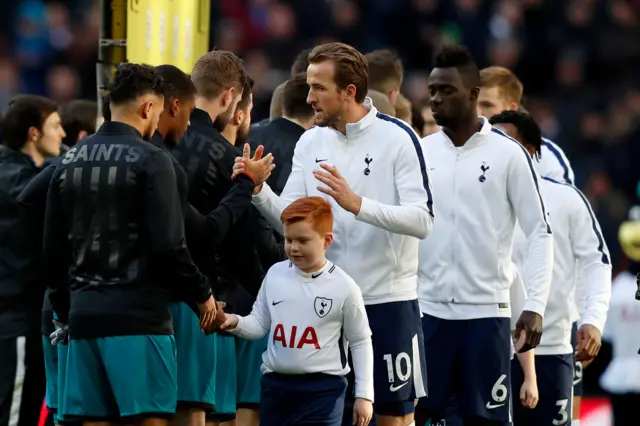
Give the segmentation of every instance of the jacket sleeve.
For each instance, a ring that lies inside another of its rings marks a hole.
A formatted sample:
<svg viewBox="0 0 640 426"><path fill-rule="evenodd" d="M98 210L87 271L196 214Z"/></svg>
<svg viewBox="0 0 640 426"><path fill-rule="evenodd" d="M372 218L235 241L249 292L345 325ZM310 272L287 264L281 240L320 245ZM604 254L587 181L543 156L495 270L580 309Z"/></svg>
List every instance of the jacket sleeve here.
<svg viewBox="0 0 640 426"><path fill-rule="evenodd" d="M185 301L203 303L211 296L211 288L208 281L196 267L186 246L184 226L184 218L178 192L174 167L168 154L160 151L149 156L146 165L145 211L147 224L151 242L151 249L155 259L164 271L173 275L173 281L181 285Z"/></svg>
<svg viewBox="0 0 640 426"><path fill-rule="evenodd" d="M60 190L58 180L59 173L55 172L50 181L46 204L43 241L43 265L47 280L47 284L50 291L49 298L53 309L61 323L68 323L68 318L70 307L70 298L68 284L68 269L70 257L70 247L65 234L64 222L64 214L60 198Z"/></svg>
<svg viewBox="0 0 640 426"><path fill-rule="evenodd" d="M513 281L510 290L511 312L511 330L515 330L517 321L524 308L527 299L526 290L518 269L512 264L513 272Z"/></svg>
<svg viewBox="0 0 640 426"><path fill-rule="evenodd" d="M43 230L45 218L45 213L47 194L52 177L57 167L52 164L47 167L29 182L29 183L22 191L18 197L18 202L20 206L21 214L28 222L29 231L33 242L40 245L39 249L42 249Z"/></svg>
<svg viewBox="0 0 640 426"><path fill-rule="evenodd" d="M576 284L576 298L579 302L580 325L587 324L593 325L602 333L604 328L611 295L612 270L609 253L598 222L585 196L577 188L573 187L577 194L570 222L570 237L574 255L578 262L578 280Z"/></svg>
<svg viewBox="0 0 640 426"><path fill-rule="evenodd" d="M195 240L199 245L204 244L218 246L226 237L229 231L249 208L252 207L251 200L251 194L254 188L253 181L247 175L239 175L236 180L230 191L226 194L217 207L206 215L202 214L190 204L187 205L185 215L186 226L188 230L188 237L190 241Z"/></svg>
<svg viewBox="0 0 640 426"><path fill-rule="evenodd" d="M238 315L238 323L236 328L229 332L243 339L254 340L261 339L270 332L271 326L271 320L268 301L266 292L268 287L267 281L268 275L264 280L250 314L244 317Z"/></svg>
<svg viewBox="0 0 640 426"><path fill-rule="evenodd" d="M399 205L387 205L362 196L361 208L355 219L386 230L393 233L411 236L421 239L426 238L432 229L434 221L432 193L427 170L428 166L417 136L413 132L402 140L397 141L398 153L394 171L396 187L399 198Z"/></svg>
<svg viewBox="0 0 640 426"><path fill-rule="evenodd" d="M537 313L542 316L545 310L550 291L553 262L553 237L540 187L540 178L534 170L532 160L527 151L518 143L519 150L512 155L508 168L507 185L507 195L520 226L529 241L529 246L526 261L522 273L528 296L523 310Z"/></svg>
<svg viewBox="0 0 640 426"><path fill-rule="evenodd" d="M282 212L289 204L298 199L307 196L304 167L304 153L308 146L304 134L296 145L292 162L292 169L282 193L279 197L265 182L261 191L257 195L253 196L253 203L276 231L283 233L283 227L280 218Z"/></svg>

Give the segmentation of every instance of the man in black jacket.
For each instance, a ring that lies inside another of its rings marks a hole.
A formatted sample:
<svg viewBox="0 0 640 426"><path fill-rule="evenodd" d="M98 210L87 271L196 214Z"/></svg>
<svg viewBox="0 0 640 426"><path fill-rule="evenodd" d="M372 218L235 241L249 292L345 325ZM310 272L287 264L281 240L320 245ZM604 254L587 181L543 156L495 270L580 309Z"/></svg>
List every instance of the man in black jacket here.
<svg viewBox="0 0 640 426"><path fill-rule="evenodd" d="M217 361L216 356L216 336L206 336L198 332L199 323L187 305L181 302L173 302L171 306L178 356L178 415L173 419L176 425L194 426L205 423L205 409L211 409L215 404L215 373ZM214 285L214 294L217 278L213 266L216 246L220 244L231 228L251 205L251 194L254 188L253 181L247 176L238 179L216 208L206 215L202 214L187 201L188 188L186 175L181 165L174 159L174 167L176 172L178 189L185 218L187 244L196 264L209 278ZM176 67L169 65L163 65L156 68L165 81L165 108L160 118L157 131L151 141L155 145L167 151L173 148L179 143L187 129L190 115L195 105L195 88L188 76ZM272 155L259 160L262 150L261 148L251 163L248 174L258 179L268 175L272 167Z"/></svg>
<svg viewBox="0 0 640 426"><path fill-rule="evenodd" d="M177 394L175 344L169 304L171 293L178 293L188 303L199 304L201 329L210 327L215 317L216 309L209 282L194 265L185 243L184 219L177 189L175 172L170 156L164 151L147 142L155 130L164 104L164 81L155 69L146 65L124 64L117 70L110 94L112 121L104 123L95 135L85 138L65 154L52 177L47 199L44 235L44 259L52 307L60 322L61 330L55 339L66 342L65 330L69 335L68 359L61 410L63 416L96 421L109 421L119 418L126 422L138 421L140 417L152 419L156 425L166 424L166 416L175 412Z"/></svg>
<svg viewBox="0 0 640 426"><path fill-rule="evenodd" d="M10 101L3 120L4 145L0 145L0 397L0 426L11 424L30 426L37 423L41 404L45 391L45 373L42 358L42 342L39 330L39 314L44 292L39 266L41 247L30 239L29 226L21 216L17 198L26 185L39 173L46 157L58 155L64 132L61 126L57 105L49 99L31 95L19 95Z"/></svg>
<svg viewBox="0 0 640 426"><path fill-rule="evenodd" d="M29 230L31 242L41 250L42 244L46 201L49 184L60 158L55 156L45 163L49 163L23 190L18 197L22 214ZM59 357L65 363L67 345L54 346L48 337L54 332L53 313L47 290L42 303L42 319L41 332L46 374L46 396L45 401L49 414L53 416L54 423L59 424L62 419L58 414L59 388L58 384L59 378L58 371ZM79 100L70 102L63 107L60 114L62 125L66 135L63 141L63 148L65 153L81 139L95 132L97 116L97 103L90 101ZM40 263L36 268L41 268Z"/></svg>
<svg viewBox="0 0 640 426"><path fill-rule="evenodd" d="M293 154L297 142L304 132L313 126L313 109L306 101L309 88L306 82L306 73L300 73L291 78L284 86L283 95L283 116L274 119L264 126L251 128L249 135L249 141L253 150L259 145L264 145L265 152L274 154L274 162L277 166L267 182L276 194L280 195L291 171Z"/></svg>

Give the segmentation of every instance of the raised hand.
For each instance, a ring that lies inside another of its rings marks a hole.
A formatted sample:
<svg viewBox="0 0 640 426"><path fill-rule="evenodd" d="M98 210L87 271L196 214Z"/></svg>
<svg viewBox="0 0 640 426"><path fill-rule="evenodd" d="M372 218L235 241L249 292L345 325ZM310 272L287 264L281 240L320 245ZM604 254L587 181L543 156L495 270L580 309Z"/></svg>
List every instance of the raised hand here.
<svg viewBox="0 0 640 426"><path fill-rule="evenodd" d="M256 187L260 186L267 180L275 166L273 163L273 155L270 153L263 157L264 148L261 144L256 150L253 157L250 156L250 148L249 144L245 144L243 148L243 157L236 157L233 172L232 178L234 178L241 173L245 173L251 176L255 183Z"/></svg>
<svg viewBox="0 0 640 426"><path fill-rule="evenodd" d="M338 171L336 167L323 163L319 164L326 172L315 170L313 173L315 178L326 185L328 187L318 186L317 190L334 198L337 203L344 209L355 215L359 213L362 202L362 197L358 196L350 187L344 178Z"/></svg>

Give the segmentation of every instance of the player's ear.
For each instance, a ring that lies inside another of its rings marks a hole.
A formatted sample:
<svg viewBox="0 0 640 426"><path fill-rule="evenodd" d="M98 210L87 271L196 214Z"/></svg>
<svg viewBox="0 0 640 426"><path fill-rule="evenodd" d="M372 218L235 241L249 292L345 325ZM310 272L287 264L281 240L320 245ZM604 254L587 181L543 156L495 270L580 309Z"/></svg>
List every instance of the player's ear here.
<svg viewBox="0 0 640 426"><path fill-rule="evenodd" d="M349 84L344 91L346 98L351 99L355 99L357 91L357 90L354 84Z"/></svg>
<svg viewBox="0 0 640 426"><path fill-rule="evenodd" d="M332 243L333 239L333 234L331 233L329 233L324 236L324 249L327 250Z"/></svg>
<svg viewBox="0 0 640 426"><path fill-rule="evenodd" d="M231 87L231 88L224 90L222 96L222 106L225 107L229 106L232 102L234 97L235 92L235 88Z"/></svg>
<svg viewBox="0 0 640 426"><path fill-rule="evenodd" d="M242 109L236 108L236 110L234 116L234 124L235 126L239 126L243 123L244 119L244 112Z"/></svg>
<svg viewBox="0 0 640 426"><path fill-rule="evenodd" d="M147 101L142 104L140 108L141 112L141 115L143 119L148 119L152 114L153 107L153 103L151 101Z"/></svg>
<svg viewBox="0 0 640 426"><path fill-rule="evenodd" d="M178 98L173 98L170 103L169 108L169 112L171 117L175 117L178 116L180 107L180 102Z"/></svg>

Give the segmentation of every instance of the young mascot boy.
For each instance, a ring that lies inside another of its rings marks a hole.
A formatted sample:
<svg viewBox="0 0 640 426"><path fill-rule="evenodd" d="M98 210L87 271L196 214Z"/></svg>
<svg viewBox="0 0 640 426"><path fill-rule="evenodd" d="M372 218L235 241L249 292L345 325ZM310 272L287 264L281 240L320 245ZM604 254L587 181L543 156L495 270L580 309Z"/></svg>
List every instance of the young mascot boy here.
<svg viewBox="0 0 640 426"><path fill-rule="evenodd" d="M260 339L269 333L268 348L263 355L260 414L260 426L296 425L302 422L330 426L339 426L342 419L347 382L345 376L349 371L346 345L350 345L356 382L353 421L355 425L366 426L372 417L373 385L373 352L370 330L361 291L354 281L341 269L327 260L325 254L332 241L333 217L330 204L321 197L305 197L295 201L284 210L281 217L284 226L285 250L290 260L275 264L267 273L250 315L243 317L229 314L220 328L246 339Z"/></svg>

